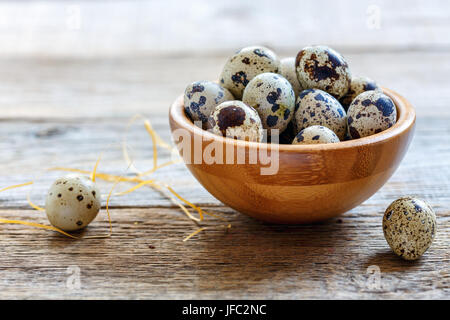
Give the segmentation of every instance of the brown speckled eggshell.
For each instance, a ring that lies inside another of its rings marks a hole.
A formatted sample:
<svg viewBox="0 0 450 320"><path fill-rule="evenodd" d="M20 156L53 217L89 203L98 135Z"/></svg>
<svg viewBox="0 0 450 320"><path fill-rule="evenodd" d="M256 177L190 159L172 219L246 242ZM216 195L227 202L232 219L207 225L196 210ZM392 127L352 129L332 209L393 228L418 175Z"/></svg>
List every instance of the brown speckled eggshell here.
<svg viewBox="0 0 450 320"><path fill-rule="evenodd" d="M300 93L297 99L295 115L295 126L298 131L313 125L319 125L327 127L331 130L342 140L345 138L347 121L346 118L346 112L337 100L329 94L319 89L307 89Z"/></svg>
<svg viewBox="0 0 450 320"><path fill-rule="evenodd" d="M316 88L327 92L338 99L344 96L350 87L351 75L348 65L344 58L336 51L326 46L314 46L310 47L306 47L297 54L296 61L296 69L297 77L303 89L312 89Z"/></svg>
<svg viewBox="0 0 450 320"><path fill-rule="evenodd" d="M95 183L88 177L77 175L68 175L68 176L58 179L51 185L47 194L45 208L48 219L52 225L65 231L73 231L81 229L87 226L97 215L101 207L101 194Z"/></svg>
<svg viewBox="0 0 450 320"><path fill-rule="evenodd" d="M234 100L236 101L228 101L223 103L216 107L214 111L210 116L208 120L207 129L211 132L220 136L228 137L240 140L252 141L257 142L261 142L263 138L263 129L261 120L256 110L240 101Z"/></svg>
<svg viewBox="0 0 450 320"><path fill-rule="evenodd" d="M343 105L344 109L348 110L348 108L352 101L360 94L366 91L377 90L381 90L381 87L373 80L367 77L358 76L354 76L351 81L350 87L346 95L340 99L341 104Z"/></svg>
<svg viewBox="0 0 450 320"><path fill-rule="evenodd" d="M323 126L319 126L315 125L316 126L311 126L300 131L294 139L292 144L319 144L332 143L336 143L340 141L336 134L328 128Z"/></svg>
<svg viewBox="0 0 450 320"><path fill-rule="evenodd" d="M225 101L234 100L233 95L226 89L216 83L209 81L198 81L192 83L186 87L184 97L185 114L194 122L201 121L203 128L206 124L208 118L216 106Z"/></svg>
<svg viewBox="0 0 450 320"><path fill-rule="evenodd" d="M397 255L406 260L415 260L422 256L430 246L434 239L436 231L436 216L431 206L424 201L413 197L403 197L392 202L385 212L383 219L383 230L385 238L391 248Z"/></svg>
<svg viewBox="0 0 450 320"><path fill-rule="evenodd" d="M251 80L257 75L262 73L269 72L278 73L279 67L279 60L274 52L267 48L259 46L252 46L241 49L228 59L224 66L219 79L221 85L229 90L236 99L241 99L245 88L249 82Z"/></svg>
<svg viewBox="0 0 450 320"><path fill-rule="evenodd" d="M258 113L262 121L263 128L268 130L270 135L272 129L278 129L280 133L285 130L288 124L293 117L295 105L295 95L291 85L288 80L279 74L271 73L264 73L258 75L250 81L244 91L242 101L249 106L253 107Z"/></svg>
<svg viewBox="0 0 450 320"><path fill-rule="evenodd" d="M381 132L389 128L396 123L397 114L395 105L391 99L386 95L379 91L366 91L357 96L350 105L347 114L348 132L352 139L368 136Z"/></svg>

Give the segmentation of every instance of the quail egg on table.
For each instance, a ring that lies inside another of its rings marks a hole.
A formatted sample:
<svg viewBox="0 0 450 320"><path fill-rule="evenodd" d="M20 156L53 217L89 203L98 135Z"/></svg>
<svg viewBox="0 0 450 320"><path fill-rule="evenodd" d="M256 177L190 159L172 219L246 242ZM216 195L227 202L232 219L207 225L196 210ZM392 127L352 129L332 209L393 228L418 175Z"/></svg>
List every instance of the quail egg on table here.
<svg viewBox="0 0 450 320"><path fill-rule="evenodd" d="M261 73L270 72L277 73L279 69L279 60L274 52L267 48L259 46L250 46L237 51L234 55L229 58L225 64L222 72L220 76L220 84L231 92L236 99L241 99L244 90L248 83L257 75Z"/></svg>
<svg viewBox="0 0 450 320"><path fill-rule="evenodd" d="M228 137L240 140L252 141L257 142L261 142L263 138L263 128L260 117L255 109L247 105L241 101L230 101L224 102L215 108L214 112L209 116L207 127L208 131L221 136Z"/></svg>
<svg viewBox="0 0 450 320"><path fill-rule="evenodd" d="M218 84L210 81L199 81L192 83L186 87L184 95L184 104L186 113L193 122L200 121L204 124L206 124L208 117L216 106L225 101L234 100L233 96L229 91Z"/></svg>
<svg viewBox="0 0 450 320"><path fill-rule="evenodd" d="M352 139L368 136L381 132L389 128L396 123L397 114L394 102L385 94L379 91L365 91L355 98L350 105L347 113L348 131Z"/></svg>
<svg viewBox="0 0 450 320"><path fill-rule="evenodd" d="M315 125L306 128L300 131L294 139L292 144L319 144L332 143L336 143L340 141L336 134L331 130L326 127L322 126Z"/></svg>
<svg viewBox="0 0 450 320"><path fill-rule="evenodd" d="M436 216L431 206L424 201L413 197L403 197L392 202L385 212L383 219L383 230L385 238L391 248L397 255L406 260L415 260L422 256L432 243L434 239L436 231Z"/></svg>
<svg viewBox="0 0 450 320"><path fill-rule="evenodd" d="M303 48L297 55L296 60L296 69L297 77L303 89L317 88L327 92L339 99L345 95L349 89L351 78L351 74L347 63L343 57L336 51L326 46L311 46Z"/></svg>
<svg viewBox="0 0 450 320"><path fill-rule="evenodd" d="M285 130L288 124L291 120L293 116L295 105L295 95L291 85L288 80L279 74L271 73L263 73L256 76L249 82L244 91L242 100L245 104L254 108L259 113L264 129L278 129L280 133Z"/></svg>
<svg viewBox="0 0 450 320"><path fill-rule="evenodd" d="M297 97L299 93L303 90L298 80L296 71L295 62L295 57L289 57L281 60L280 63L279 74L280 74L288 80L292 86L293 89L296 97Z"/></svg>
<svg viewBox="0 0 450 320"><path fill-rule="evenodd" d="M46 197L45 209L48 219L53 226L65 231L74 231L86 227L89 223L95 219L101 207L101 194L95 183L89 177L78 175L67 175L67 176L56 180L51 186Z"/></svg>
<svg viewBox="0 0 450 320"><path fill-rule="evenodd" d="M373 80L367 77L358 76L354 76L351 80L350 87L346 95L340 99L340 101L344 108L347 110L352 101L361 93L366 91L377 90L381 90L381 87Z"/></svg>
<svg viewBox="0 0 450 320"><path fill-rule="evenodd" d="M335 98L329 94L319 89L307 89L300 93L297 99L295 115L295 125L298 131L310 126L315 125L325 126L334 132L338 137L341 140L345 139L347 122L345 110Z"/></svg>

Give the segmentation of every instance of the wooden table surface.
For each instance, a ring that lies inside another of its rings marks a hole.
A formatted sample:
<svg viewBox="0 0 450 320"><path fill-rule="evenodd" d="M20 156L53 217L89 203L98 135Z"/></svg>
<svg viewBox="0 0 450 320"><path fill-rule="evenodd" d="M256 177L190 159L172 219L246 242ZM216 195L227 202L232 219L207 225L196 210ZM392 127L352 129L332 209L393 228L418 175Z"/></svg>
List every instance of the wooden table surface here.
<svg viewBox="0 0 450 320"><path fill-rule="evenodd" d="M342 50L355 74L367 75L408 98L417 109L417 128L411 147L400 167L385 186L364 203L338 218L314 225L292 226L271 225L253 220L223 205L201 187L181 163L163 168L152 175L155 179L166 182L184 197L205 209L223 215L232 226L228 231L223 227L223 222L209 218L203 224L210 228L183 243L183 238L198 228L165 196L149 188L143 188L133 193L111 199L113 234L109 239L72 240L55 233L16 225L0 225L0 299L20 299L53 298L96 299L233 298L253 299L356 298L449 299L450 176L450 52L445 39L432 46L421 45L419 50L344 46ZM49 167L60 166L91 170L100 153L104 152L98 171L120 175L129 173L120 146L129 118L138 113L149 118L156 130L166 141L170 140L167 113L169 106L189 82L202 79L216 79L229 51L212 50L205 53L191 52L106 56L42 55L33 51L28 55L0 55L0 188L34 179L34 186L0 192L0 217L46 223L45 213L32 210L26 202L27 192L36 204L43 206L47 187L63 172L47 171ZM413 262L402 261L392 253L384 238L381 226L384 210L394 199L407 194L425 199L434 207L437 215L438 231L433 245L420 260ZM135 122L128 134L129 147L136 167L144 171L152 167L152 148L151 141L141 122ZM99 216L82 235L102 234L109 230L106 214L103 209ZM295 55L296 49L283 47L279 56ZM161 163L171 158L167 151L160 150ZM103 193L107 193L112 184L99 181ZM124 183L117 190L124 190L132 185Z"/></svg>

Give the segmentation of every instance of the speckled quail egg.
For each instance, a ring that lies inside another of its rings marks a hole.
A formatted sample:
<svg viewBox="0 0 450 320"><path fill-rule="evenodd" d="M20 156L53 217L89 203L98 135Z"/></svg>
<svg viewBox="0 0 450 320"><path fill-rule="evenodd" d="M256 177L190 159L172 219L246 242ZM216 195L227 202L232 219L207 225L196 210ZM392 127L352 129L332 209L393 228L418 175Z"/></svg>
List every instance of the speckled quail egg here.
<svg viewBox="0 0 450 320"><path fill-rule="evenodd" d="M94 220L98 213L101 207L101 195L95 183L88 177L77 175L69 175L65 177L57 179L51 186L47 194L45 208L48 219L53 226L65 231L73 231L81 229L87 226L90 222Z"/></svg>
<svg viewBox="0 0 450 320"><path fill-rule="evenodd" d="M347 121L346 118L346 112L337 100L329 94L319 89L308 89L301 92L297 98L295 116L295 124L298 131L313 125L319 125L327 127L335 133L341 141L345 138Z"/></svg>
<svg viewBox="0 0 450 320"><path fill-rule="evenodd" d="M422 256L432 243L434 239L436 231L436 216L431 206L424 201L413 197L403 197L392 202L385 212L383 219L383 229L385 238L392 250L401 257L406 260L414 260Z"/></svg>
<svg viewBox="0 0 450 320"><path fill-rule="evenodd" d="M230 101L224 102L215 108L214 112L209 116L207 127L208 131L221 136L242 140L258 142L261 142L263 138L263 129L260 117L255 109L240 101L234 100L236 101Z"/></svg>
<svg viewBox="0 0 450 320"><path fill-rule="evenodd" d="M280 63L279 74L280 74L288 80L292 86L293 89L295 94L296 99L298 95L303 89L299 82L297 76L295 64L295 57L289 57L281 60L280 59Z"/></svg>
<svg viewBox="0 0 450 320"><path fill-rule="evenodd" d="M344 96L347 92L349 88L351 79L351 74L347 63L339 53L332 49L326 46L312 46L303 48L297 55L296 60L296 69L297 77L303 89L317 88L326 91L338 99Z"/></svg>
<svg viewBox="0 0 450 320"><path fill-rule="evenodd" d="M366 91L377 90L381 90L381 87L373 80L367 77L358 76L354 76L351 80L350 87L346 95L341 98L340 101L344 108L347 110L352 101L361 93Z"/></svg>
<svg viewBox="0 0 450 320"><path fill-rule="evenodd" d="M225 101L234 100L233 96L229 91L218 84L210 81L200 81L192 83L185 88L184 101L185 111L192 121L201 121L203 125L207 122L209 116L217 105Z"/></svg>
<svg viewBox="0 0 450 320"><path fill-rule="evenodd" d="M300 131L294 139L292 144L319 144L332 143L336 143L340 141L336 134L328 128L323 126L314 125L306 128Z"/></svg>
<svg viewBox="0 0 450 320"><path fill-rule="evenodd" d="M397 115L396 108L392 100L386 95L379 91L365 91L355 98L350 105L347 113L348 131L352 139L363 137L378 133L389 128L396 123L396 119Z"/></svg>
<svg viewBox="0 0 450 320"><path fill-rule="evenodd" d="M252 46L241 49L228 59L220 76L220 84L231 92L236 99L241 99L244 89L250 81L257 75L261 73L270 72L277 73L279 69L279 61L275 53L269 49L259 46Z"/></svg>
<svg viewBox="0 0 450 320"><path fill-rule="evenodd" d="M244 91L242 101L249 106L253 107L258 113L262 121L263 128L267 129L277 129L279 130L278 134L285 130L292 118L294 113L295 103L295 95L291 85L288 80L279 74L271 73L264 73L256 76L249 82Z"/></svg>

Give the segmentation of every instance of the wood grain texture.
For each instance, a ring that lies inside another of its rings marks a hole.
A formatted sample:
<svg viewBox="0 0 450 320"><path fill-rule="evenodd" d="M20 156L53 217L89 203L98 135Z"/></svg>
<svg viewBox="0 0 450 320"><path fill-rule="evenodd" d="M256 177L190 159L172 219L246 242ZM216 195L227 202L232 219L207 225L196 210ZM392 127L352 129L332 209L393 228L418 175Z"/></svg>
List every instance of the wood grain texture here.
<svg viewBox="0 0 450 320"><path fill-rule="evenodd" d="M227 55L233 52L232 48L219 56L206 52L202 55L187 54L170 54L166 56L149 56L143 57L129 56L114 58L96 58L90 59L37 57L32 59L20 58L10 58L0 59L0 89L5 93L0 100L1 118L20 119L76 118L80 120L91 118L129 117L135 113L143 113L149 116L166 115L175 98L183 92L187 84L199 80L212 80L217 79L226 60ZM450 52L446 51L385 53L352 53L345 50L343 53L348 61L353 74L369 76L385 87L393 89L406 97L415 106L418 117L428 115L449 115L450 85ZM281 57L296 55L298 48L286 51L277 50Z"/></svg>
<svg viewBox="0 0 450 320"><path fill-rule="evenodd" d="M282 226L263 224L225 208L209 208L227 216L233 227L227 231L219 227L204 232L191 241L182 242L182 238L197 228L172 208L157 208L113 210L114 234L112 239L73 241L56 234L13 226L1 226L0 285L2 298L97 298L101 299L118 298L159 299L163 298L278 299L329 298L386 298L431 299L448 298L450 275L448 271L449 255L448 248L450 211L438 212L439 229L434 244L421 259L413 263L402 261L391 252L384 239L381 228L382 216L379 206L368 203L357 208L340 219L334 219L324 223L305 226ZM66 287L68 267L79 266L81 290L71 290ZM37 212L26 210L2 210L0 214L44 221ZM86 234L104 233L108 230L104 216L90 226ZM379 267L381 280L373 285L372 271ZM208 224L214 228L217 223Z"/></svg>
<svg viewBox="0 0 450 320"><path fill-rule="evenodd" d="M216 198L237 211L267 222L296 224L316 222L331 218L348 211L369 198L389 179L400 163L408 149L414 133L415 115L414 109L407 100L389 89L384 89L385 93L391 97L397 108L398 119L395 125L381 133L367 137L333 144L305 145L277 144L265 144L225 138L205 131L195 126L185 113L183 95L176 99L169 112L170 125L174 141L178 144L184 161L195 178Z"/></svg>
<svg viewBox="0 0 450 320"><path fill-rule="evenodd" d="M86 170L92 169L99 154L111 143L120 142L128 119L106 118L99 125L97 119L35 120L10 120L2 122L0 126L0 153L2 157L0 176L0 187L16 184L36 178L36 185L30 188L12 190L0 194L1 207L14 208L27 208L24 192L31 188L31 197L38 205L43 205L43 196L51 183L63 172L46 172L47 168L58 166L74 167ZM410 148L399 168L389 181L373 198L380 204L403 194L408 193L424 197L435 205L440 205L443 209L450 201L450 145L445 142L450 141L450 130L449 117L417 117L416 132ZM177 164L170 167L163 168L155 173L155 179L168 181L184 197L195 195L196 203L208 206L220 204L193 179L183 164ZM141 171L152 167L151 158L152 154L150 140L141 124L136 124L129 132L129 144L135 164ZM122 198L112 198L113 206L150 206L169 205L168 201L156 194L143 190L139 190ZM126 173L126 165L122 157L122 150L116 145L104 154L98 170L117 174ZM170 141L170 132L167 117L159 116L152 119L153 127L166 141ZM169 161L169 154L161 150L160 155L160 162ZM107 192L108 185L102 185L103 193Z"/></svg>
<svg viewBox="0 0 450 320"><path fill-rule="evenodd" d="M388 182L372 197L340 218L319 224L302 226L279 226L260 223L223 206L199 184L182 164L164 168L155 174L156 179L166 181L184 197L214 212L221 212L231 221L232 227L227 233L220 222L209 219L207 225L212 227L186 243L181 240L198 228L162 195L146 188L125 196L112 198L114 233L112 239L72 241L52 233L10 225L0 225L0 298L99 298L288 298L371 298L438 299L449 298L450 182L450 76L450 53L445 50L421 52L368 52L366 47L359 53L345 52L354 73L367 75L407 97L417 109L416 132L410 148L400 166ZM26 194L30 189L32 200L42 206L47 187L62 172L46 172L48 167L65 166L91 170L101 150L107 150L98 170L118 174L128 173L119 146L128 119L136 113L146 114L166 141L170 136L167 113L169 106L189 82L201 79L214 79L221 69L226 53L217 55L208 51L200 55L182 54L84 59L73 57L0 58L0 159L0 187L35 179L37 183L31 188L11 190L0 194L0 217L46 222L44 213L28 210ZM436 210L438 227L436 240L422 259L413 263L401 261L390 250L383 237L381 226L383 212L390 202L407 193L427 200ZM129 146L136 166L141 170L150 168L152 152L150 140L141 123L132 127L129 133ZM81 290L71 291L66 287L68 266L79 266L81 273ZM107 224L103 210L101 216L86 230L87 235L106 232ZM377 265L381 273L380 286L371 285L376 270ZM161 150L160 162L170 160L170 154ZM104 194L112 185L100 182ZM282 55L293 55L295 50L286 49ZM131 186L124 184L118 190Z"/></svg>
<svg viewBox="0 0 450 320"><path fill-rule="evenodd" d="M197 227L155 191L142 190L127 196L113 198L114 233L112 239L73 241L45 231L0 224L0 272L1 298L276 298L298 299L305 298L449 298L449 289L450 191L450 145L434 141L450 141L449 118L419 117L415 138L409 151L397 172L373 197L341 217L324 223L304 226L278 226L257 222L221 205L200 186L182 165L163 169L157 176L168 180L182 195L214 212L223 213L230 221L233 227L226 233L221 222L208 218L207 225L213 227L187 242L181 240ZM1 163L1 186L26 180L36 168L65 164L90 169L97 155L92 152L114 140L124 127L124 119L104 119L101 126L94 121L7 121L2 123L2 156L10 152L8 161ZM403 262L392 253L384 239L381 227L383 211L391 201L404 194L412 194L428 200L436 210L438 225L437 239L423 258L414 263ZM46 222L43 213L26 210L25 190L16 189L0 194L1 217ZM129 133L137 147L136 153L150 156L147 133L137 128ZM32 193L34 200L41 205L47 187L58 173L42 176ZM73 291L66 288L69 266L79 266L81 273L81 289ZM120 172L117 168L123 166L120 151L106 155L103 171ZM104 233L108 225L104 211L85 233L90 235ZM166 138L169 134L167 118L154 118L154 127ZM380 286L372 286L374 266L379 266L381 274ZM141 164L142 168L151 166L148 161ZM60 132L45 136L44 132Z"/></svg>

